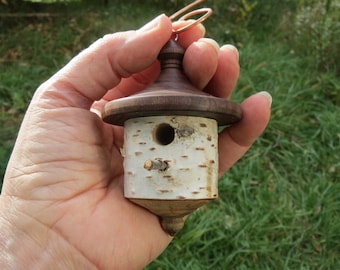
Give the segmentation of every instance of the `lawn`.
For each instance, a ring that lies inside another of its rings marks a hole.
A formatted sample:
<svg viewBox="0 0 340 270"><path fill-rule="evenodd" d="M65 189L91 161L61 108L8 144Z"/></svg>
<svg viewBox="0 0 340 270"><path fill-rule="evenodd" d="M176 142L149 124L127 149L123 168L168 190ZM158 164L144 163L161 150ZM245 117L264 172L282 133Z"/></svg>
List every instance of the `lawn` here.
<svg viewBox="0 0 340 270"><path fill-rule="evenodd" d="M318 38L307 35L293 27L296 17L283 9L281 16L268 16L266 24L261 16L256 17L251 9L241 16L231 8L222 9L219 0L212 4L216 14L206 22L207 35L216 39L221 44L231 42L240 49L241 72L240 79L232 99L237 102L254 93L265 90L273 95L272 116L269 126L249 151L219 182L219 200L204 206L189 216L184 227L164 253L145 269L328 269L340 269L340 127L339 123L340 113L339 46L331 46L335 34L329 25L324 26L329 32L320 37L320 44L315 45ZM71 58L96 39L109 32L138 28L150 19L163 12L170 13L178 9L180 1L161 2L148 0L142 3L111 1L110 5L78 4L27 7L13 12L19 17L8 16L8 11L0 12L0 167L3 175L23 115L33 93L37 86L65 64ZM29 17L26 13L45 13L45 17ZM339 1L324 1L331 2L339 9Z"/></svg>

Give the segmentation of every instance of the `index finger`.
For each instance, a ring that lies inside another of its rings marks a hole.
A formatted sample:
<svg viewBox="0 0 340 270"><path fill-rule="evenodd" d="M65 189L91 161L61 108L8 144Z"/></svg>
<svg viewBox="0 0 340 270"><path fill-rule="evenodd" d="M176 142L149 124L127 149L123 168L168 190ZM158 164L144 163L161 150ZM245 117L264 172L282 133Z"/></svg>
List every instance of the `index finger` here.
<svg viewBox="0 0 340 270"><path fill-rule="evenodd" d="M142 71L134 74L128 78L123 78L119 84L112 89L107 92L103 98L99 107L101 107L108 101L124 97L129 96L139 91L144 89L151 83L155 80L158 75L160 71L160 67L155 63ZM205 28L202 24L198 24L184 32L179 34L178 41L179 45L186 49L190 45L204 36L205 32ZM172 26L175 29L183 26L189 23L188 21L181 21L179 22L174 22Z"/></svg>

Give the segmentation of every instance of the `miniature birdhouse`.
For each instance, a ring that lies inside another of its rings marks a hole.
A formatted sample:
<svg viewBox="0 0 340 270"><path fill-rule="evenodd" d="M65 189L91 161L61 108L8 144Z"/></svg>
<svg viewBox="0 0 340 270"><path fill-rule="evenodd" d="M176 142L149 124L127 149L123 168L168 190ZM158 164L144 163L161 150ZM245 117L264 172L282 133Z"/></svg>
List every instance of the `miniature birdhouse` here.
<svg viewBox="0 0 340 270"><path fill-rule="evenodd" d="M107 103L102 114L104 121L111 124L124 126L124 147L123 151L124 161L124 194L127 199L161 217L161 223L165 231L172 235L178 232L183 226L183 217L208 202L218 197L218 125L229 125L240 120L241 116L241 111L238 105L224 99L215 97L195 88L184 74L182 68L182 62L184 51L174 40L170 40L160 52L161 72L154 84L139 93Z"/></svg>

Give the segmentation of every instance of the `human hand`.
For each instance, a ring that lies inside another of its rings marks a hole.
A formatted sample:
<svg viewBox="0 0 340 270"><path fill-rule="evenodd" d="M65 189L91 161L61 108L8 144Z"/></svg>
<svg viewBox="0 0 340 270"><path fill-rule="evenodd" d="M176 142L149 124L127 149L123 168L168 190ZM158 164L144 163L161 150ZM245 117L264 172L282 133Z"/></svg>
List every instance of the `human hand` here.
<svg viewBox="0 0 340 270"><path fill-rule="evenodd" d="M0 201L0 269L62 269L140 269L149 263L164 250L172 238L163 231L156 216L125 199L123 195L123 169L120 149L123 144L123 128L106 124L98 116L104 104L110 100L130 95L144 88L158 76L159 65L156 60L157 54L172 35L172 23L166 16L162 15L139 30L107 35L82 52L60 71L39 87L34 96L22 124L6 173ZM219 97L228 98L236 83L239 72L238 54L234 47L226 46L219 48L213 40L203 39L204 29L198 25L181 34L178 42L187 49L183 62L185 72L197 87ZM270 101L266 94L256 94L245 100L241 105L243 113L243 120L219 134L220 174L229 169L247 150L256 138L261 134L268 122L270 113ZM179 27L182 22L173 27Z"/></svg>

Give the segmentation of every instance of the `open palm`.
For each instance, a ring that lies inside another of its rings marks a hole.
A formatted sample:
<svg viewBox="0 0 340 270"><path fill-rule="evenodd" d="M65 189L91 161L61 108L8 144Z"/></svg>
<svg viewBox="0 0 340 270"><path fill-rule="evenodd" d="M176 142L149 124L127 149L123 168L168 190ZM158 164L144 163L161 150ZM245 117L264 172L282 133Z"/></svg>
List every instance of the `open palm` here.
<svg viewBox="0 0 340 270"><path fill-rule="evenodd" d="M170 21L164 14L139 30L107 35L76 56L72 61L37 90L24 119L6 174L0 202L0 212L7 213L0 223L0 230L7 233L7 237L20 241L20 249L15 242L0 246L17 255L16 260L0 260L7 268L20 269L34 269L47 268L53 261L54 269L140 269L160 254L172 239L161 228L157 217L146 210L129 202L123 195L123 159L119 151L123 144L123 128L106 124L99 117L102 106L110 100L129 95L143 88L155 79L160 69L156 60L158 52L171 36L172 26ZM203 26L197 26L180 35L179 42L187 49L184 60L184 69L189 78L202 90L211 89L209 93L225 98L229 97L238 77L239 69L237 52L230 46L218 48L212 40L202 39L204 32ZM220 172L225 171L240 158L264 129L269 119L270 103L265 95L255 95L242 102L243 121L219 134L219 152L228 150L231 155L220 155Z"/></svg>

